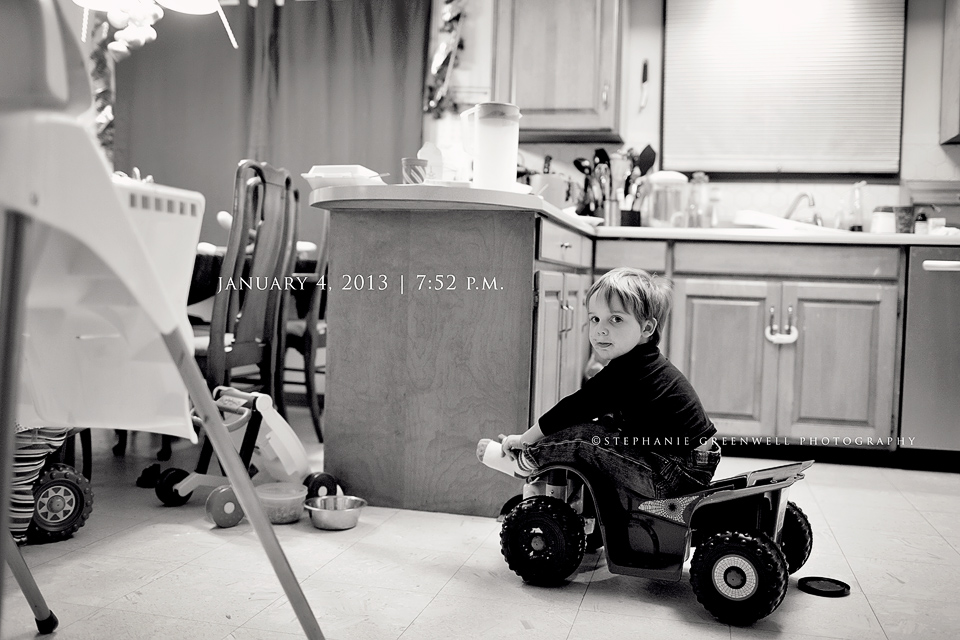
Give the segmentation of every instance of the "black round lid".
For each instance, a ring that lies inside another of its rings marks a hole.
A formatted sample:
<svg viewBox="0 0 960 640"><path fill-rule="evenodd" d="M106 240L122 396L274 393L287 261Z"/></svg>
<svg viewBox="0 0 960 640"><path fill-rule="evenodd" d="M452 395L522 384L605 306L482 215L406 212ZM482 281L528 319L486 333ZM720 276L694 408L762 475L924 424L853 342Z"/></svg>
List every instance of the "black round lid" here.
<svg viewBox="0 0 960 640"><path fill-rule="evenodd" d="M850 592L850 586L844 582L836 579L825 577L810 576L799 579L798 584L798 588L805 592L823 597L831 597L835 598L847 596Z"/></svg>

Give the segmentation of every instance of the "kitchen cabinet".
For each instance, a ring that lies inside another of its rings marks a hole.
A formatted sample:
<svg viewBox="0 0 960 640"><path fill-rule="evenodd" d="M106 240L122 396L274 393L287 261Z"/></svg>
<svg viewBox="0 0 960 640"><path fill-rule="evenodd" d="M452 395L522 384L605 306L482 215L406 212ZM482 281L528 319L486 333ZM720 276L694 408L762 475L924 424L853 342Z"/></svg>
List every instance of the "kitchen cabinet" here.
<svg viewBox="0 0 960 640"><path fill-rule="evenodd" d="M561 399L579 389L589 349L586 312L584 301L591 282L589 275L542 270L535 273L536 301L536 319L531 414L531 423L557 403Z"/></svg>
<svg viewBox="0 0 960 640"><path fill-rule="evenodd" d="M678 273L694 268L706 274L675 277L674 308L671 321L670 358L687 375L722 436L776 436L793 443L811 443L812 438L887 438L893 434L898 332L898 286L890 277L897 273L898 257L896 250L842 248L756 247L759 253L781 252L780 260L761 268L773 277L758 277L761 265L746 254L732 260L731 247L719 248L722 255L678 244L674 267ZM814 273L824 279L806 279ZM747 277L730 277L747 271Z"/></svg>
<svg viewBox="0 0 960 640"><path fill-rule="evenodd" d="M946 0L945 5L941 86L940 131L940 144L960 143L960 0Z"/></svg>
<svg viewBox="0 0 960 640"><path fill-rule="evenodd" d="M621 0L498 0L495 20L494 100L516 104L522 111L520 142L549 141L621 142L618 132Z"/></svg>

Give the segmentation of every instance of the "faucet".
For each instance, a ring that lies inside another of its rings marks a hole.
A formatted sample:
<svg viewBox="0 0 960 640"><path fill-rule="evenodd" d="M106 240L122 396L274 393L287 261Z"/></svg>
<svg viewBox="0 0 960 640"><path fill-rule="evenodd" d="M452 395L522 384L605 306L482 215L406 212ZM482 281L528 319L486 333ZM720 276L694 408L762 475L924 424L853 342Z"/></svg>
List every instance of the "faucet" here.
<svg viewBox="0 0 960 640"><path fill-rule="evenodd" d="M812 207L815 203L813 196L805 192L800 192L790 205L784 217L784 218L789 220L793 215L801 200L805 197L808 201L808 205Z"/></svg>

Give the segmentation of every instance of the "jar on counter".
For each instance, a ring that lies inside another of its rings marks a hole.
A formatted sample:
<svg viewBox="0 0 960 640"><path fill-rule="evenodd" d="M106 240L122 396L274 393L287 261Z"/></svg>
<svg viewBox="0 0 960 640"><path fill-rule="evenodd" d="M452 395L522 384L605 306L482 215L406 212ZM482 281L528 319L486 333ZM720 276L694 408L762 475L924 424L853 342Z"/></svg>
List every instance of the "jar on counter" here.
<svg viewBox="0 0 960 640"><path fill-rule="evenodd" d="M921 212L917 216L914 224L914 233L916 234L925 235L929 234L929 225L927 217L925 213Z"/></svg>

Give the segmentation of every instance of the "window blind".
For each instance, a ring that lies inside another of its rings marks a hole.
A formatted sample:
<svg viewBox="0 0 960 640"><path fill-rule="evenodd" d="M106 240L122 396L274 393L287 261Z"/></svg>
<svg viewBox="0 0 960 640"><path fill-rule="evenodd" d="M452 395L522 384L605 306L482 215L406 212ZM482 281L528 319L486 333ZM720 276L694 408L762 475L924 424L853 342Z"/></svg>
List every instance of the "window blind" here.
<svg viewBox="0 0 960 640"><path fill-rule="evenodd" d="M663 132L663 168L681 171L859 173L895 173L899 171L905 16L905 0L666 0Z"/></svg>

